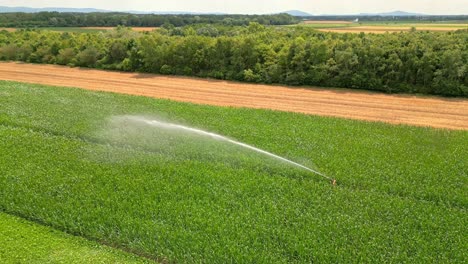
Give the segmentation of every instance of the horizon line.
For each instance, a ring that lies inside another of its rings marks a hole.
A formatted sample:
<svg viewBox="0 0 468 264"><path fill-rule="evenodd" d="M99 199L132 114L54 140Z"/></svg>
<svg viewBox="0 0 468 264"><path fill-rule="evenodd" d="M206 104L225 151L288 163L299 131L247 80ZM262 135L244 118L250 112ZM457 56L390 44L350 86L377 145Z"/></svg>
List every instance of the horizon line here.
<svg viewBox="0 0 468 264"><path fill-rule="evenodd" d="M314 13L298 9L294 9L274 12L264 13L234 13L226 12L204 11L180 11L162 10L158 11L154 10L150 11L132 10L119 10L105 9L93 7L62 7L52 6L42 7L20 6L15 6L1 5L0 7L13 8L38 9L50 9L91 10L95 10L100 12L98 13L118 13L141 14L167 14L180 15L187 14L210 15L270 15L281 14L293 11L296 11L306 13L312 16L356 16L373 15L377 16L390 13L398 12L409 13L405 16L468 16L468 14L434 14L424 13L409 11L395 10L387 11L371 12L367 12L340 14L312 14ZM8 12L2 12L0 9L0 13L10 13ZM65 12L58 12L61 13L67 13ZM81 13L87 13L85 12L78 12Z"/></svg>

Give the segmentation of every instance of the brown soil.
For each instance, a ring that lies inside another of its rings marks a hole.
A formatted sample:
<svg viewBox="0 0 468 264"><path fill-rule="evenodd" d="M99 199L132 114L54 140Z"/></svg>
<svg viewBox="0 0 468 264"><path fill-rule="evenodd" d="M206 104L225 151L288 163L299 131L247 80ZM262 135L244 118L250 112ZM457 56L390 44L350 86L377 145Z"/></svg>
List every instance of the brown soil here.
<svg viewBox="0 0 468 264"><path fill-rule="evenodd" d="M406 95L391 95L342 89L294 88L290 87L247 84L223 81L178 77L171 77L148 74L114 72L88 69L72 68L60 66L11 63L0 63L0 80L7 80L58 86L77 87L87 89L137 95L210 105L269 109L318 115L373 121L381 121L396 124L404 124L442 128L468 130L468 99L453 99L433 97L422 97Z"/></svg>
<svg viewBox="0 0 468 264"><path fill-rule="evenodd" d="M1 30L5 30L9 32L14 32L18 29L14 28L0 28L0 32Z"/></svg>

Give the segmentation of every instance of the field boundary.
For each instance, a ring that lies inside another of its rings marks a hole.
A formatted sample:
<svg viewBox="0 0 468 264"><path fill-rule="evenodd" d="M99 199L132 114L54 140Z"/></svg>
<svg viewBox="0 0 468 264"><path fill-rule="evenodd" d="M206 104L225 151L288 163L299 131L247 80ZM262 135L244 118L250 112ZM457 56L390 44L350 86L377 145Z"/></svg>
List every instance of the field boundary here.
<svg viewBox="0 0 468 264"><path fill-rule="evenodd" d="M468 130L468 100L463 98L443 98L426 96L402 95L391 95L345 89L333 89L278 86L240 83L207 79L165 76L135 73L117 72L49 65L41 65L9 62L0 64L0 80L23 82L65 87L74 87L93 90L135 95L208 105L265 109L369 121L378 121L387 123L461 130Z"/></svg>
<svg viewBox="0 0 468 264"><path fill-rule="evenodd" d="M15 217L34 224L48 228L61 233L69 235L73 237L80 238L92 242L96 243L102 246L104 246L129 254L142 258L150 262L159 263L163 263L164 260L157 258L146 253L123 246L104 240L96 238L75 232L71 232L65 228L61 228L34 217L27 216L27 215L22 213L3 209L0 209L0 211L9 216Z"/></svg>

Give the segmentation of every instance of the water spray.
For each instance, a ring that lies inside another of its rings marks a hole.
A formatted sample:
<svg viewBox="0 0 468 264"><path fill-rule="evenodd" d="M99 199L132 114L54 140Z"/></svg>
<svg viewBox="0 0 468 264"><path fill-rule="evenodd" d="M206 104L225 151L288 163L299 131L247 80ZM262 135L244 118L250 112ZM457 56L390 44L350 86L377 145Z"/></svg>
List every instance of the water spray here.
<svg viewBox="0 0 468 264"><path fill-rule="evenodd" d="M328 180L335 186L337 184L336 180L308 167L274 154L247 144L230 139L221 135L190 127L156 120L149 120L145 118L136 116L125 116L124 118L134 121L143 123L148 125L165 129L170 130L180 130L199 135L213 138L213 139L222 141L237 145L242 147L265 155L282 161L311 172Z"/></svg>

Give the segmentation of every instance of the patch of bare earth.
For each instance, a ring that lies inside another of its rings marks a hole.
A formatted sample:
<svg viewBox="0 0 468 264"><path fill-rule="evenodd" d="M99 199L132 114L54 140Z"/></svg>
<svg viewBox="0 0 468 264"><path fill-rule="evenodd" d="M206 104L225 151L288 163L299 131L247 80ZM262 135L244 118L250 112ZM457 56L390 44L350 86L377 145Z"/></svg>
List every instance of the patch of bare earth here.
<svg viewBox="0 0 468 264"><path fill-rule="evenodd" d="M56 86L77 87L86 89L136 95L209 105L269 109L317 115L338 117L361 120L376 121L381 121L394 124L404 124L442 128L468 130L468 100L431 97L422 97L406 95L390 95L343 89L297 88L282 86L276 86L249 84L213 80L178 77L172 77L147 74L115 72L90 69L71 68L61 66L12 63L0 63L0 80L4 80L43 84Z"/></svg>
<svg viewBox="0 0 468 264"><path fill-rule="evenodd" d="M0 28L0 31L5 30L9 32L14 32L18 29L14 28Z"/></svg>

